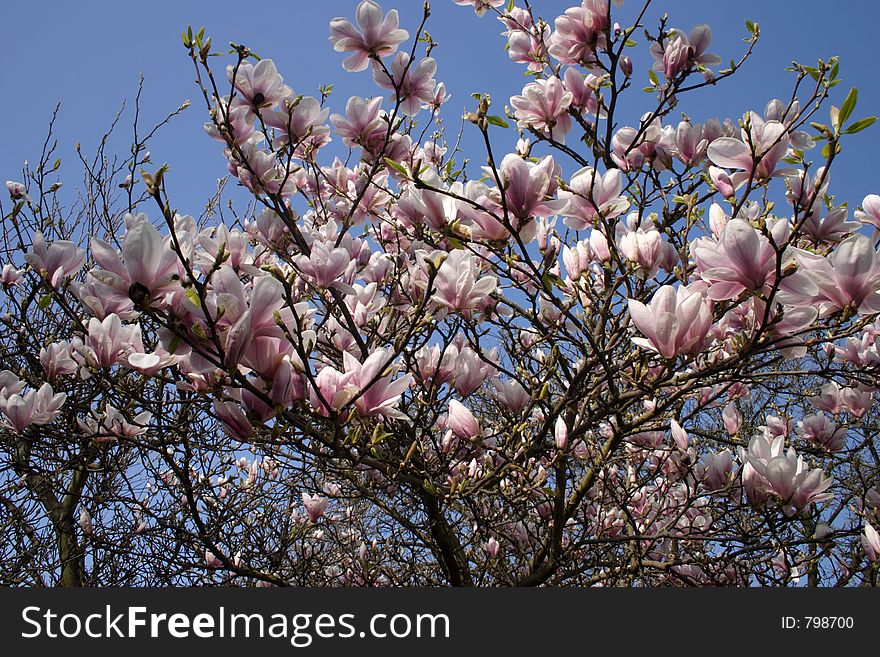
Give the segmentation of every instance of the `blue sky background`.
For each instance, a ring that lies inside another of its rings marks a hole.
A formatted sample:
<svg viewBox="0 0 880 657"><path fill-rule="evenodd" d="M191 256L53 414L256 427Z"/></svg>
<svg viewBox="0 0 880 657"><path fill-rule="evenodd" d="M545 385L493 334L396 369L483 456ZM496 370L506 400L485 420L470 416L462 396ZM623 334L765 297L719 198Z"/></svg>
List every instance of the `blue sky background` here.
<svg viewBox="0 0 880 657"><path fill-rule="evenodd" d="M72 194L82 177L73 146L80 141L86 154L92 152L124 99L134 98L139 74L144 73L143 128L160 119L188 98L193 106L160 132L150 146L154 164L170 163L168 182L174 205L182 212L198 215L226 169L218 144L207 137L202 128L206 115L180 35L187 25L205 26L217 49L230 41L246 44L263 57L273 57L286 82L298 93L317 95L319 84L335 82L330 104L333 112L342 112L347 96L377 94L368 72L351 74L341 70L342 55L334 52L328 42L328 21L338 14L352 19L357 0L293 1L248 5L239 1L126 3L106 0L90 2L14 2L3 6L5 64L0 69L0 87L5 91L0 113L4 129L0 160L0 180L19 179L23 160L36 161L54 104L62 102L57 131L66 194ZM789 96L794 75L783 71L794 59L812 65L818 57L840 56L843 82L835 89L838 106L851 85L858 85L860 98L854 118L880 114L880 82L876 28L880 20L880 4L872 1L756 1L669 0L656 2L646 24L654 27L662 11L670 13L669 25L689 30L695 23L708 22L715 32L711 50L727 61L743 53L746 18L760 23L762 35L754 56L739 73L718 86L688 95L679 107L697 122L712 116L737 118L750 108L761 112L768 99ZM450 127L457 127L462 108L474 105L469 93L479 91L491 93L498 113L524 83L523 67L506 58L500 23L489 15L478 19L470 8L456 6L449 0L435 0L427 30L440 45L433 54L438 61L437 80L444 80L452 97L445 114ZM846 141L832 175L832 191L855 207L867 193L880 192L880 176L873 162L880 139L880 124ZM620 120L634 123L653 97L638 90L646 84L650 60L644 47L636 61L635 84L623 106ZM420 0L384 1L383 8L398 7L402 25L414 34L422 11ZM549 23L575 1L534 0L533 6ZM125 156L131 136L129 113L109 151ZM632 21L642 2L629 0L615 13L623 26ZM516 144L515 130L494 132L497 154ZM215 58L216 70L221 77L227 59ZM482 151L472 151L474 163L483 158Z"/></svg>

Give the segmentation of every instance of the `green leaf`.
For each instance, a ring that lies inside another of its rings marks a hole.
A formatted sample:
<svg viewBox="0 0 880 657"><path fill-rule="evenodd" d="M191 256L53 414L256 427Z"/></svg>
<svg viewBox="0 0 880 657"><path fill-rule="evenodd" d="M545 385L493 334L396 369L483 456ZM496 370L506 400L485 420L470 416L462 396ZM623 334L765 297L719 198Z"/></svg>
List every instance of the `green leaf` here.
<svg viewBox="0 0 880 657"><path fill-rule="evenodd" d="M659 85L658 79L656 74L653 70L649 70L648 73L649 78L652 83L655 87Z"/></svg>
<svg viewBox="0 0 880 657"><path fill-rule="evenodd" d="M46 310L51 304L52 298L50 294L46 294L39 299L38 303L38 307L42 310Z"/></svg>
<svg viewBox="0 0 880 657"><path fill-rule="evenodd" d="M384 160L385 164L398 172L405 177L409 177L409 174L406 168L401 164L391 159L386 157Z"/></svg>
<svg viewBox="0 0 880 657"><path fill-rule="evenodd" d="M488 123L507 129L509 126L508 122L499 116L494 115L490 115L486 117Z"/></svg>
<svg viewBox="0 0 880 657"><path fill-rule="evenodd" d="M853 87L846 98L839 111L838 120L839 125L843 125L852 114L857 102L857 89Z"/></svg>
<svg viewBox="0 0 880 657"><path fill-rule="evenodd" d="M854 134L863 130L870 126L877 121L878 117L874 116L875 117L869 117L859 120L855 122L849 126L844 130L844 134Z"/></svg>
<svg viewBox="0 0 880 657"><path fill-rule="evenodd" d="M638 45L637 42L631 39L627 39L624 45L627 47L634 47Z"/></svg>

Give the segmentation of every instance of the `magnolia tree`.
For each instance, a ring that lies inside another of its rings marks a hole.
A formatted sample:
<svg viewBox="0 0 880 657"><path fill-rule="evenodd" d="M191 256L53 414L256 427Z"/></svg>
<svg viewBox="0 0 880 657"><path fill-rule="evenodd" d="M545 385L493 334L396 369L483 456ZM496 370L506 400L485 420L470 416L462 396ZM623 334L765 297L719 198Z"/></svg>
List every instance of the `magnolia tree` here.
<svg viewBox="0 0 880 657"><path fill-rule="evenodd" d="M26 585L738 585L877 585L880 550L880 446L874 394L880 384L880 196L868 194L855 211L831 193L830 169L850 136L874 122L854 116L856 90L836 108L827 102L839 80L837 59L792 67L792 88L761 110L695 123L675 109L687 93L705 100L748 59L760 31L749 21L745 50L727 65L710 51L710 28L647 24L647 6L619 10L604 0L586 0L554 18L503 0L454 0L502 23L509 58L526 68L527 82L501 109L482 93L451 112L425 23L401 28L397 12L363 0L350 17L330 21L330 41L346 72L373 78L377 93L335 107L325 86L317 98L295 92L272 63L241 45L217 54L203 31L183 35L209 119L205 127L227 160L227 177L198 220L177 207L145 146L154 131L137 130L127 158L80 155L86 176L76 201L62 205L52 139L3 204L0 424L3 583ZM641 120L622 126L620 107L643 103ZM244 187L238 207L221 199L226 181ZM643 91L632 58L653 64ZM516 130L520 137L512 153L499 148Z"/></svg>

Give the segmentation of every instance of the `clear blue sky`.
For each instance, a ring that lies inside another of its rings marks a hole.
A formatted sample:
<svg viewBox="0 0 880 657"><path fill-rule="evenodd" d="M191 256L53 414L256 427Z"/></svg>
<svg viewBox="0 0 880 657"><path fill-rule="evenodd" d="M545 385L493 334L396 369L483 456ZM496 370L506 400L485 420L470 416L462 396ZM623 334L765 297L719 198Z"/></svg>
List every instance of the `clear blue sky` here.
<svg viewBox="0 0 880 657"><path fill-rule="evenodd" d="M57 129L65 192L71 193L81 178L73 147L78 140L89 153L123 101L134 96L140 71L145 75L144 125L165 115L185 99L193 99L192 107L158 135L151 147L154 163L170 163L169 186L177 209L197 215L226 169L217 145L200 128L206 117L180 37L187 24L204 25L217 47L232 41L248 45L261 56L274 58L287 83L299 93L316 95L320 83L335 82L331 110L339 112L350 94L376 94L368 73L346 74L327 40L329 19L339 15L353 17L356 0L295 1L253 4L215 0L208 2L120 2L116 1L56 2L9 2L3 9L5 63L0 69L4 134L0 158L0 180L18 179L23 160L36 161L54 103L63 103ZM784 70L794 58L810 65L819 57L840 56L843 82L837 89L839 104L851 84L859 86L860 100L855 117L880 114L880 76L877 71L877 26L880 22L880 2L845 0L741 0L734 2L668 0L654 3L653 20L664 10L670 14L670 25L687 29L707 21L715 31L711 49L726 61L742 53L746 18L759 23L763 34L755 55L741 72L717 88L695 93L680 107L698 122L712 116L737 118L748 108L762 112L767 100L790 92L792 76ZM456 6L450 0L435 0L428 30L437 42L438 79L445 81L453 97L445 115L454 123L474 91L489 92L500 106L524 84L523 68L506 58L500 23L489 15L479 20L469 8ZM871 163L880 141L880 123L848 141L832 177L832 190L853 207L866 193L880 192L880 175ZM397 5L402 25L414 33L421 11L420 0L382 1L384 9ZM635 88L624 108L630 122L647 109L649 97ZM536 11L550 21L574 1L533 0ZM131 131L123 118L122 131L110 150L125 155ZM627 0L618 12L622 25L633 18L642 2ZM645 85L648 57L636 61L636 88ZM499 151L514 145L514 130L498 138Z"/></svg>

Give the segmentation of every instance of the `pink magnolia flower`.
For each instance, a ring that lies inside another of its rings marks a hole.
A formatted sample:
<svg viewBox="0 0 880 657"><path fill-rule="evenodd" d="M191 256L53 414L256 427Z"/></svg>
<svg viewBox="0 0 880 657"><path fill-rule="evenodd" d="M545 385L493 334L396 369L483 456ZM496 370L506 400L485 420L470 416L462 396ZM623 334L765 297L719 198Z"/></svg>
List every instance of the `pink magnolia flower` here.
<svg viewBox="0 0 880 657"><path fill-rule="evenodd" d="M711 166L707 169L712 183L719 193L727 199L731 199L735 197L736 189L734 184L729 174L719 167Z"/></svg>
<svg viewBox="0 0 880 657"><path fill-rule="evenodd" d="M523 89L521 95L511 97L510 102L519 126L523 128L531 128L560 143L565 143L565 136L571 128L571 118L568 113L573 97L572 93L566 89L562 81L555 77L544 80L540 80L527 84Z"/></svg>
<svg viewBox="0 0 880 657"><path fill-rule="evenodd" d="M535 217L549 217L560 211L566 204L566 200L553 198L558 188L555 179L560 171L552 156L548 156L536 163L528 162L518 155L511 152L503 158L499 172L504 189L504 204L502 205L501 192L493 187L488 193L484 205L498 215L502 214L505 207L512 227L520 232L520 238L527 242L535 237ZM491 177L495 177L490 167L484 167L483 171Z"/></svg>
<svg viewBox="0 0 880 657"><path fill-rule="evenodd" d="M531 395L519 382L514 379L509 379L503 380L499 378L492 381L492 385L494 389L493 395L493 399L508 409L512 412L517 414L521 413L531 400Z"/></svg>
<svg viewBox="0 0 880 657"><path fill-rule="evenodd" d="M817 204L815 210L807 216L801 225L801 232L816 245L827 244L837 244L847 237L859 228L859 223L847 221L848 210L843 206L830 211L823 217L820 208L820 204Z"/></svg>
<svg viewBox="0 0 880 657"><path fill-rule="evenodd" d="M233 65L227 65L227 76L241 95L233 100L233 103L241 103L251 111L258 113L265 109L270 109L281 103L292 94L291 88L284 84L282 76L278 72L272 59L262 59L255 66L247 61L240 63L237 67Z"/></svg>
<svg viewBox="0 0 880 657"><path fill-rule="evenodd" d="M712 323L712 314L708 304L700 293L690 291L683 287L675 288L669 285L664 285L657 290L648 306L634 299L628 299L630 315L634 323L645 338L632 338L633 342L643 347L657 352L665 358L672 358L680 354L691 354L699 352L703 346Z"/></svg>
<svg viewBox="0 0 880 657"><path fill-rule="evenodd" d="M742 426L743 420L741 413L733 402L729 402L724 408L722 412L722 418L725 428L729 435L734 436L738 434Z"/></svg>
<svg viewBox="0 0 880 657"><path fill-rule="evenodd" d="M567 426L564 419L561 416L557 418L554 428L554 443L557 449L564 451L568 448L569 442L569 434Z"/></svg>
<svg viewBox="0 0 880 657"><path fill-rule="evenodd" d="M2 370L0 373L0 397L7 397L14 394L20 393L25 387L25 382L21 381L11 370Z"/></svg>
<svg viewBox="0 0 880 657"><path fill-rule="evenodd" d="M874 194L870 194L863 199L861 209L855 211L854 215L857 220L866 225L870 225L879 230L880 230L880 195Z"/></svg>
<svg viewBox="0 0 880 657"><path fill-rule="evenodd" d="M687 166L694 166L700 163L705 157L709 142L703 135L703 126L700 124L693 125L685 121L681 121L678 125L675 131L674 141L675 145L676 157Z"/></svg>
<svg viewBox="0 0 880 657"><path fill-rule="evenodd" d="M583 240L578 242L571 248L567 245L563 245L562 250L562 257L569 279L576 282L581 276L589 272L593 259L593 255L590 241Z"/></svg>
<svg viewBox="0 0 880 657"><path fill-rule="evenodd" d="M358 4L355 14L357 27L345 18L339 17L332 19L330 23L330 41L336 52L353 52L343 62L343 67L346 71L353 72L363 71L367 68L371 57L385 57L396 52L399 44L409 38L408 31L399 28L398 10L393 9L383 16L382 10L379 4L370 0L364 0Z"/></svg>
<svg viewBox="0 0 880 657"><path fill-rule="evenodd" d="M390 67L391 78L379 64L373 65L373 78L377 85L392 92L387 99L392 103L401 102L400 109L406 115L413 116L419 112L423 103L427 104L433 100L436 81L433 77L436 71L436 61L430 57L423 58L412 66L409 54L405 52L399 52L392 61Z"/></svg>
<svg viewBox="0 0 880 657"><path fill-rule="evenodd" d="M240 179L242 185L255 194L277 194L283 196L290 196L296 193L298 189L305 185L305 174L302 168L289 161L281 163L274 153L265 151L260 147L257 139L253 138L242 146L239 153L226 152L230 158L230 171Z"/></svg>
<svg viewBox="0 0 880 657"><path fill-rule="evenodd" d="M441 369L448 372L447 376L458 393L465 398L477 390L488 378L496 373L496 368L485 360L495 355L493 350L482 356L465 344L456 345L452 344L446 351L441 362Z"/></svg>
<svg viewBox="0 0 880 657"><path fill-rule="evenodd" d="M316 494L310 495L302 492L301 496L307 515L311 522L317 522L320 518L324 516L329 503L329 499Z"/></svg>
<svg viewBox="0 0 880 657"><path fill-rule="evenodd" d="M512 20L507 24L512 28L503 33L508 39L508 55L511 60L517 63L528 64L528 70L538 72L542 71L548 60L547 56L548 52L546 44L550 37L550 28L545 22L537 26L533 25L529 13L514 7L514 11L521 15L522 28ZM505 21L505 17L501 16L499 20Z"/></svg>
<svg viewBox="0 0 880 657"><path fill-rule="evenodd" d="M85 251L70 241L64 240L57 240L49 244L46 243L41 232L37 232L33 240L31 251L25 254L25 260L37 272L46 278L53 287L57 287L63 278L75 274L83 265L85 261Z"/></svg>
<svg viewBox="0 0 880 657"><path fill-rule="evenodd" d="M828 412L832 414L838 414L841 410L841 390L839 386L836 382L832 381L821 386L819 394L809 397L810 401L815 408Z"/></svg>
<svg viewBox="0 0 880 657"><path fill-rule="evenodd" d="M787 128L782 122L770 120L766 122L754 113L750 113L748 128L742 128L741 140L730 137L719 137L710 143L707 150L708 157L716 166L738 170L730 176L731 185L737 188L751 178L760 181L785 173L789 170L777 170L777 165L787 152L790 140Z"/></svg>
<svg viewBox="0 0 880 657"><path fill-rule="evenodd" d="M383 121L382 98L378 97L367 100L357 96L353 96L346 102L346 117L336 114L331 115L330 119L345 145L351 148L360 147L371 153L378 151L385 140L388 130L387 124Z"/></svg>
<svg viewBox="0 0 880 657"><path fill-rule="evenodd" d="M862 418L870 409L873 404L873 399L874 389L868 386L862 384L858 384L854 387L848 387L840 389L840 402L841 410L848 412L857 419Z"/></svg>
<svg viewBox="0 0 880 657"><path fill-rule="evenodd" d="M223 563L221 559L214 552L207 548L204 555L205 564L207 568L212 569L217 569L222 567Z"/></svg>
<svg viewBox="0 0 880 657"><path fill-rule="evenodd" d="M27 201L31 201L30 197L26 192L26 188L23 183L9 180L7 180L5 184L10 197L14 201L18 201L22 200Z"/></svg>
<svg viewBox="0 0 880 657"><path fill-rule="evenodd" d="M662 43L653 42L650 47L651 54L654 59L654 70L664 73L665 77L669 79L674 78L687 69L690 65L695 64L705 67L714 66L720 64L722 60L717 55L705 53L711 41L712 33L708 25L701 24L694 27L688 37L683 31L676 28L671 29Z"/></svg>
<svg viewBox="0 0 880 657"><path fill-rule="evenodd" d="M872 314L880 312L880 254L874 248L872 241L866 235L856 234L842 241L827 258L805 252L802 259L811 277L818 287L818 305L821 313L826 314L845 308L858 309L861 314Z"/></svg>
<svg viewBox="0 0 880 657"><path fill-rule="evenodd" d="M230 104L227 97L216 102L210 113L214 120L204 123L203 127L208 135L214 140L226 143L227 137L231 137L233 143L240 146L247 142L254 134L254 111L248 106L241 104Z"/></svg>
<svg viewBox="0 0 880 657"><path fill-rule="evenodd" d="M74 373L79 369L79 365L75 359L71 357L70 346L71 345L61 342L51 344L46 347L41 348L39 355L40 362L47 377L53 378L57 376L61 376Z"/></svg>
<svg viewBox="0 0 880 657"><path fill-rule="evenodd" d="M16 284L23 272L23 270L19 270L15 268L10 264L4 264L0 272L0 284L5 288L9 288Z"/></svg>
<svg viewBox="0 0 880 657"><path fill-rule="evenodd" d="M566 225L575 230L581 230L592 225L598 215L606 219L616 218L628 210L630 206L629 200L621 194L623 180L619 169L611 169L603 175L586 166L573 174L569 186L572 191L561 191L558 198L567 200L567 204L561 211Z"/></svg>
<svg viewBox="0 0 880 657"><path fill-rule="evenodd" d="M355 407L360 415L367 416L380 415L389 418L408 419L406 415L396 408L402 394L413 382L412 374L406 374L394 380L395 368L388 369L390 360L389 351L383 348L377 348L362 364L348 352L343 353L344 372L351 377L347 381L356 391Z"/></svg>
<svg viewBox="0 0 880 657"><path fill-rule="evenodd" d="M287 144L297 145L296 154L301 156L305 155L309 148L318 149L330 141L329 133L330 129L325 123L329 114L329 108L322 108L318 100L314 97L306 96L287 100L276 111L264 113L264 119L267 125L276 128L278 132L272 144L277 148Z"/></svg>
<svg viewBox="0 0 880 657"><path fill-rule="evenodd" d="M702 480L707 489L711 491L716 491L721 490L730 485L733 479L733 471L734 457L732 453L728 448L719 453L710 453L706 455L699 468Z"/></svg>
<svg viewBox="0 0 880 657"><path fill-rule="evenodd" d="M868 558L872 563L880 559L880 534L870 523L866 522L863 536L861 538L861 544Z"/></svg>
<svg viewBox="0 0 880 657"><path fill-rule="evenodd" d="M743 291L770 290L776 278L777 253L767 237L753 227L744 219L737 217L727 222L718 241L702 238L691 243L691 250L700 278L709 284L708 295L711 300L736 299ZM811 298L819 291L811 277L801 271L797 271L783 278L779 286L778 301L789 302ZM780 220L770 228L776 244L784 244L787 238L788 225ZM796 260L793 252L787 250L783 255L782 267L783 271Z"/></svg>
<svg viewBox="0 0 880 657"><path fill-rule="evenodd" d="M640 276L647 278L653 277L661 267L670 272L678 262L679 258L675 249L672 244L662 238L660 233L655 226L648 221L643 221L636 212L632 212L627 217L626 221L619 221L615 228L615 236L618 249L623 256L638 267ZM599 231L595 230L590 236L595 235Z"/></svg>
<svg viewBox="0 0 880 657"><path fill-rule="evenodd" d="M119 317L112 313L100 321L94 317L90 319L87 326L87 333L84 337L80 351L86 362L90 367L105 368L121 363L127 363L128 356L135 351L143 351L139 325L123 326Z"/></svg>
<svg viewBox="0 0 880 657"><path fill-rule="evenodd" d="M17 432L21 432L30 425L45 425L55 420L59 414L67 396L64 392L55 394L49 383L43 383L39 390L31 390L24 394L19 391L9 394L11 390L15 390L17 386L0 387L0 425ZM3 372L0 377L7 373Z"/></svg>
<svg viewBox="0 0 880 657"><path fill-rule="evenodd" d="M453 0L456 5L463 6L472 6L477 16L482 16L491 8L496 8L505 4L506 0Z"/></svg>
<svg viewBox="0 0 880 657"><path fill-rule="evenodd" d="M580 6L571 7L555 19L555 29L551 37L549 49L550 54L563 64L588 66L594 63L596 51L605 48L607 43L608 19L608 0L583 0Z"/></svg>
<svg viewBox="0 0 880 657"><path fill-rule="evenodd" d="M248 419L240 403L233 401L225 401L215 400L213 405L214 411L220 421L226 433L236 440L243 441L254 433L254 427Z"/></svg>
<svg viewBox="0 0 880 657"><path fill-rule="evenodd" d="M300 273L313 284L322 289L334 287L347 289L347 285L339 280L350 264L351 258L347 250L342 247L334 247L325 241L314 241L311 246L311 251L309 255L299 255L296 259L296 266Z"/></svg>
<svg viewBox="0 0 880 657"><path fill-rule="evenodd" d="M453 399L449 403L449 407L445 423L446 428L452 431L454 435L465 440L471 440L483 434L477 421L472 412L457 400Z"/></svg>
<svg viewBox="0 0 880 657"><path fill-rule="evenodd" d="M328 416L333 412L339 412L358 392L357 386L349 384L354 375L353 371L342 373L330 366L325 366L320 370L315 378L315 386L310 388L309 394L311 406L321 415Z"/></svg>
<svg viewBox="0 0 880 657"><path fill-rule="evenodd" d="M91 242L92 253L96 263L103 269L92 269L89 274L109 289L119 302L131 301L139 308L147 308L154 302L164 306L167 294L178 287L173 278L178 273L179 259L170 246L169 239L162 237L157 229L149 222L143 213L131 219L132 223L123 239L122 258L108 243L94 237Z"/></svg>
<svg viewBox="0 0 880 657"><path fill-rule="evenodd" d="M773 496L778 499L786 515L792 516L804 509L807 505L832 498L834 493L827 492L834 480L825 477L821 468L810 469L792 446L784 452L784 438L779 436L771 440L759 434L750 441L748 451L741 450L741 456L745 464L743 472L743 483L750 501L754 504L763 502ZM750 468L748 474L745 468Z"/></svg>
<svg viewBox="0 0 880 657"><path fill-rule="evenodd" d="M584 77L576 68L568 68L563 78L566 89L572 93L572 99L571 106L579 111L594 114L600 113L599 102L599 91L602 80L594 74L588 74ZM600 112L604 117L604 109Z"/></svg>
<svg viewBox="0 0 880 657"><path fill-rule="evenodd" d="M464 318L471 318L475 312L486 309L494 305L491 295L497 289L498 279L490 275L479 276L475 256L464 250L457 249L448 255L439 269L434 282L436 290L432 296L433 302L449 311L461 314Z"/></svg>
<svg viewBox="0 0 880 657"><path fill-rule="evenodd" d="M804 439L829 452L841 451L845 445L847 431L845 427L839 427L821 411L807 416L797 423L797 433Z"/></svg>

